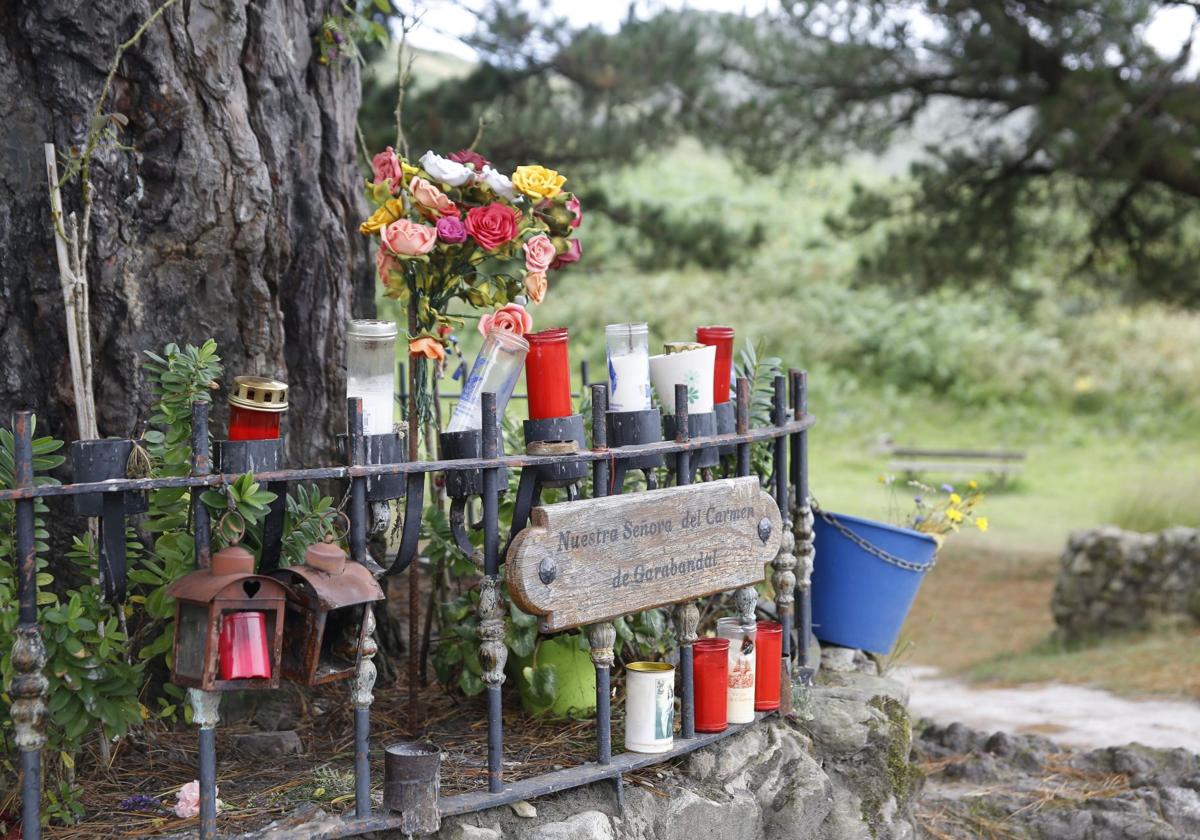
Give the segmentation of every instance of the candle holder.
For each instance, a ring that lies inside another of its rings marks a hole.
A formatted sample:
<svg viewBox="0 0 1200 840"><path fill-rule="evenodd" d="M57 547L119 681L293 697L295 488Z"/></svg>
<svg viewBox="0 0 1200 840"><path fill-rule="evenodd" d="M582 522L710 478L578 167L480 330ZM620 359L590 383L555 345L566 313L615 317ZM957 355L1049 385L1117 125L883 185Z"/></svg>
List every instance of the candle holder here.
<svg viewBox="0 0 1200 840"><path fill-rule="evenodd" d="M399 831L410 836L430 834L437 831L441 825L439 807L441 749L429 741L410 741L390 745L385 749L384 764L384 806L400 815Z"/></svg>
<svg viewBox="0 0 1200 840"><path fill-rule="evenodd" d="M259 473L280 470L283 464L282 440L277 439L214 441L214 466L216 471L226 474L243 474L247 472Z"/></svg>
<svg viewBox="0 0 1200 840"><path fill-rule="evenodd" d="M528 408L530 421L542 421L571 416L573 412L571 393L568 348L569 337L567 329L559 327L525 335L530 348L525 360L526 384L528 395ZM531 441L527 429L526 440Z"/></svg>
<svg viewBox="0 0 1200 840"><path fill-rule="evenodd" d="M730 639L708 637L693 641L693 662L695 709L695 728L697 732L708 733L720 732L728 728L728 703L727 692Z"/></svg>
<svg viewBox="0 0 1200 840"><path fill-rule="evenodd" d="M505 411L523 367L530 346L523 336L493 327L488 333L467 377L447 427L447 433L454 433L482 429L482 396L490 392L496 394L496 416L503 419Z"/></svg>
<svg viewBox="0 0 1200 840"><path fill-rule="evenodd" d="M347 330L347 398L361 398L363 408L363 431L366 436L385 435L391 431L394 423L395 401L395 377L397 324L390 321L364 319L351 321Z"/></svg>
<svg viewBox="0 0 1200 840"><path fill-rule="evenodd" d="M688 440L714 436L717 432L716 412L711 411L701 414L688 414ZM690 465L693 471L715 467L720 464L720 454L719 447L714 446L692 451ZM676 415L667 413L662 419L664 439L674 440L677 434Z"/></svg>
<svg viewBox="0 0 1200 840"><path fill-rule="evenodd" d="M638 411L606 411L606 422L607 444L613 448L662 442L662 416L657 408ZM660 454L649 454L626 458L617 458L613 464L611 481L614 493L621 493L626 472L631 469L642 471L647 478L647 482L652 484L653 475L652 471L664 465L664 457Z"/></svg>
<svg viewBox="0 0 1200 840"><path fill-rule="evenodd" d="M755 719L755 683L756 677L755 626L743 625L738 617L718 618L716 636L730 640L728 659L729 663L728 678L728 722L732 724L750 723Z"/></svg>
<svg viewBox="0 0 1200 840"><path fill-rule="evenodd" d="M634 662L626 666L626 694L625 747L628 751L642 753L659 753L669 751L673 745L675 668L667 663L657 662Z"/></svg>
<svg viewBox="0 0 1200 840"><path fill-rule="evenodd" d="M148 509L148 499L145 493L124 492L83 494L74 497L75 512L82 516L100 517L100 574L104 598L110 602L124 602L127 589L125 523L125 516L143 513ZM71 457L74 483L88 483L127 478L129 470L128 465L135 443L131 440L100 440L75 441L71 446Z"/></svg>
<svg viewBox="0 0 1200 840"><path fill-rule="evenodd" d="M716 426L716 433L720 435L736 433L736 407L733 402L727 401L714 404L714 411ZM735 455L736 451L736 444L728 444L718 447L719 456Z"/></svg>
<svg viewBox="0 0 1200 840"><path fill-rule="evenodd" d="M230 441L273 440L279 438L282 417L288 407L288 386L283 382L259 376L237 376L228 399L230 410L228 437Z"/></svg>
<svg viewBox="0 0 1200 840"><path fill-rule="evenodd" d="M364 434L363 438L365 453L364 465L394 464L407 462L407 433L402 430L396 430L383 434ZM368 476L366 480L368 502L381 502L404 497L406 493L406 479L404 474ZM338 440L344 458L349 462L349 435L339 435Z"/></svg>
<svg viewBox="0 0 1200 840"><path fill-rule="evenodd" d="M774 711L780 707L782 639L782 626L779 622L758 621L756 627L755 711Z"/></svg>
<svg viewBox="0 0 1200 840"><path fill-rule="evenodd" d="M562 448L562 452L582 450L585 446L585 427L582 415L575 414L570 416L525 420L523 426L527 452L531 454L547 454L548 448L537 444L567 444ZM582 480L588 473L591 464L582 461L538 466L529 472L536 474L539 484L544 487L564 487ZM573 442L574 448L569 447Z"/></svg>
<svg viewBox="0 0 1200 840"><path fill-rule="evenodd" d="M608 405L611 411L631 413L652 409L651 397L648 340L648 327L645 322L612 324L606 326L606 343L609 380Z"/></svg>
<svg viewBox="0 0 1200 840"><path fill-rule="evenodd" d="M482 429L468 429L463 431L451 431L443 432L439 434L441 456L443 460L465 460L482 458ZM464 499L471 496L482 495L482 472L479 468L468 470L446 470L445 475L445 484L447 495L454 499ZM497 487L501 494L507 488L508 476L507 467L501 467L498 474Z"/></svg>

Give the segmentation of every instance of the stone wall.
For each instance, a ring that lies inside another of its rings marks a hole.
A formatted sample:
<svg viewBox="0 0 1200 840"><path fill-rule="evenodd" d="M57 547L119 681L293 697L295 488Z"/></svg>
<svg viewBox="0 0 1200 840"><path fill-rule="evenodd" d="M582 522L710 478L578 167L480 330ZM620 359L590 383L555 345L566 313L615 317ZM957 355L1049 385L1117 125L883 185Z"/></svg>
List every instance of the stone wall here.
<svg viewBox="0 0 1200 840"><path fill-rule="evenodd" d="M1073 533L1061 558L1060 569L1052 600L1054 620L1066 639L1076 639L1109 633L1146 629L1159 619L1200 621L1200 529L1172 528L1157 534L1142 534L1106 527Z"/></svg>
<svg viewBox="0 0 1200 840"><path fill-rule="evenodd" d="M651 789L627 781L624 811L617 808L612 783L601 783L533 801L537 816L521 817L509 806L445 821L438 840L798 840L906 840L914 837L913 805L923 779L911 760L911 734L905 688L890 680L858 673L832 674L806 697L795 721L770 720L677 762L648 771Z"/></svg>

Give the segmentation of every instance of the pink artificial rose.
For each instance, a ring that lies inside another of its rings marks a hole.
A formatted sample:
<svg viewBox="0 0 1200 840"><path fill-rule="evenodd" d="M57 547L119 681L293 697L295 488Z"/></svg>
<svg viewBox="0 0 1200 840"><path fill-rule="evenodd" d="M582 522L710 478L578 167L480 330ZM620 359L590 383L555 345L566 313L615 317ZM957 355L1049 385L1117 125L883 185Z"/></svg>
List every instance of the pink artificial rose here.
<svg viewBox="0 0 1200 840"><path fill-rule="evenodd" d="M557 255L550 268L557 269L569 264L579 262L582 252L581 240L573 238L568 241L566 250L562 253Z"/></svg>
<svg viewBox="0 0 1200 840"><path fill-rule="evenodd" d="M467 235L466 230L461 220L456 216L447 216L439 219L436 223L436 229L439 239L443 242L449 244L460 244L466 241Z"/></svg>
<svg viewBox="0 0 1200 840"><path fill-rule="evenodd" d="M391 271L400 271L400 267L399 263L392 255L385 244L381 244L376 253L376 262L377 274L381 282L386 282Z"/></svg>
<svg viewBox="0 0 1200 840"><path fill-rule="evenodd" d="M177 801L173 812L180 818L186 819L197 816L200 810L199 805L200 794L199 783L196 779L181 787L177 795ZM219 789L214 789L214 796L218 793Z"/></svg>
<svg viewBox="0 0 1200 840"><path fill-rule="evenodd" d="M432 216L457 216L458 211L454 204L445 193L428 181L415 175L410 181L409 188L417 204L423 209L429 211Z"/></svg>
<svg viewBox="0 0 1200 840"><path fill-rule="evenodd" d="M466 230L479 244L484 250L493 251L517 236L520 214L517 209L502 203L494 202L485 206L471 208L467 213L465 224Z"/></svg>
<svg viewBox="0 0 1200 840"><path fill-rule="evenodd" d="M565 204L566 208L572 212L573 216L570 226L573 228L579 228L582 218L582 211L581 204L577 196L572 194Z"/></svg>
<svg viewBox="0 0 1200 840"><path fill-rule="evenodd" d="M531 272L527 274L524 283L525 290L533 304L541 304L547 291L548 283L546 274L543 270L538 272Z"/></svg>
<svg viewBox="0 0 1200 840"><path fill-rule="evenodd" d="M399 159L392 146L388 146L385 151L375 155L371 162L374 174L374 184L380 184L386 180L390 182L393 193L399 192L403 182L403 170Z"/></svg>
<svg viewBox="0 0 1200 840"><path fill-rule="evenodd" d="M548 270L557 255L557 251L550 237L542 233L527 240L523 246L526 257L526 268L529 273L543 273Z"/></svg>
<svg viewBox="0 0 1200 840"><path fill-rule="evenodd" d="M533 328L533 320L531 314L526 311L524 307L516 303L510 303L493 313L482 316L479 322L479 330L482 335L486 336L490 330L495 329L509 332L522 337Z"/></svg>
<svg viewBox="0 0 1200 840"><path fill-rule="evenodd" d="M384 246L393 254L403 256L416 256L426 254L436 245L437 237L436 229L431 226L417 223L405 218L401 218L381 229L381 235Z"/></svg>

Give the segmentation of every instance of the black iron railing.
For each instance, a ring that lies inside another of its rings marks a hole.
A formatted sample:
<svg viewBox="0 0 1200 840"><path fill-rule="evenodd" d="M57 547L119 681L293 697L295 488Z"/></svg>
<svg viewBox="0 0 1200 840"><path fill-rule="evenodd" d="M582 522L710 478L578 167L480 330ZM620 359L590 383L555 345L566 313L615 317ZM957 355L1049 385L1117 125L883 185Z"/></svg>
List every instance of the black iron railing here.
<svg viewBox="0 0 1200 840"><path fill-rule="evenodd" d="M502 775L503 740L501 706L504 665L503 617L496 603L501 561L497 492L503 470L590 464L594 496L624 492L610 480L630 462L663 456L677 486L693 482L693 458L719 447L732 448L735 457L725 465L738 476L750 475L752 443L773 441L774 470L770 488L783 518L783 539L771 573L778 617L783 626L783 664L790 672L796 651L800 681L810 680L808 579L813 553L812 516L809 505L807 432L815 420L807 413L806 374L796 370L775 380L771 424L751 428L749 381L738 380L735 432L689 439L686 393L676 394L675 440L607 448L605 385L592 385L592 448L560 455L501 455L494 394L483 395L483 437L481 458L368 464L361 400L348 400L346 464L312 468L261 470L254 476L284 497L289 481L347 480L350 559L372 568L367 553L369 481L388 476L405 477L391 497L407 496L399 549L382 574L397 574L409 568L416 557L427 473L481 471L483 570L479 628L482 647L495 655L484 656L488 703L488 789L445 798L438 805L443 815L465 813L606 779L620 780L623 773L686 753L745 728L734 724L716 736L695 734L691 657L699 617L695 602L674 605L680 656L682 737L668 753L612 755L610 681L615 633L610 622L587 628L597 674L596 761L506 785ZM0 501L15 502L19 621L14 648L11 719L20 756L23 830L26 840L40 838L41 761L46 709L45 653L38 621L34 513L35 499L86 494L128 494L164 488L212 488L236 481L239 471L214 472L209 450L208 404L193 405L191 474L184 477L129 479L45 486L33 485L32 412L20 411L13 416L15 487L0 491ZM361 656L351 687L355 732L355 812L310 836L345 837L399 826L397 814L372 812L369 755L370 710L375 677L373 640ZM189 699L199 731L200 837L216 838L215 734L220 693L190 688ZM205 569L212 562L209 514L196 493L192 500L196 566ZM734 599L744 621L753 621L758 594L747 586ZM266 527L262 558L279 556L280 527ZM374 625L369 608L364 613L368 637ZM455 537L465 550L471 544L459 532ZM713 470L705 468L699 478L711 480Z"/></svg>

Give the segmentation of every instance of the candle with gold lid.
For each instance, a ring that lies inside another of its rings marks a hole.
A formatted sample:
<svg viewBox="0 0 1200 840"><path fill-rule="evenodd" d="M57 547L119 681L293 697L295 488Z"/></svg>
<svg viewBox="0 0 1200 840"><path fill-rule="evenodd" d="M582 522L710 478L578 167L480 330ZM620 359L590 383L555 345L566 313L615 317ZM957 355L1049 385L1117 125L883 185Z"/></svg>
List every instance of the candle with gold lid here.
<svg viewBox="0 0 1200 840"><path fill-rule="evenodd" d="M257 440L275 440L279 438L281 417L288 407L288 387L285 383L265 377L253 376L239 376L234 379L233 388L228 399L230 415L228 439L232 441Z"/></svg>

